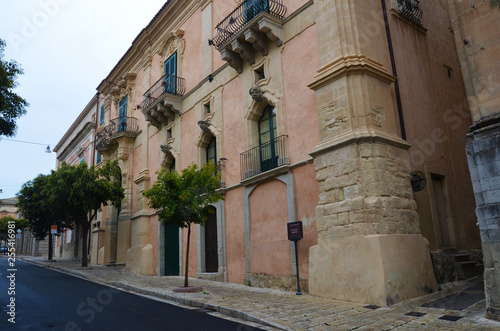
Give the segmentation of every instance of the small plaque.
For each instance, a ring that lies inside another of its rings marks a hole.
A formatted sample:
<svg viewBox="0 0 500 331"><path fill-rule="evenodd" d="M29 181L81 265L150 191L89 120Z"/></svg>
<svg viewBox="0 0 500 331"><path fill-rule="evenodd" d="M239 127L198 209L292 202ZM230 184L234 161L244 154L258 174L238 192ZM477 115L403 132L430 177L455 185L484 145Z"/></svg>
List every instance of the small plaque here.
<svg viewBox="0 0 500 331"><path fill-rule="evenodd" d="M287 223L288 233L288 240L293 241L297 241L303 238L303 232L302 221L299 221L295 222L291 222Z"/></svg>

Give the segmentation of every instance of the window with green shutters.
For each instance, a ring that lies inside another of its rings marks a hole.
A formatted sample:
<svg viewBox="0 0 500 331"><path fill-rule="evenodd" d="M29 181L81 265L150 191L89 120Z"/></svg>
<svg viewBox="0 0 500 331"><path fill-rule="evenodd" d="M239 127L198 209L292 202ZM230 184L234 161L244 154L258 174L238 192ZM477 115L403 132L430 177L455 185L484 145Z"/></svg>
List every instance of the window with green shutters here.
<svg viewBox="0 0 500 331"><path fill-rule="evenodd" d="M101 107L100 113L100 117L99 124L101 127L104 123L105 113L104 103Z"/></svg>
<svg viewBox="0 0 500 331"><path fill-rule="evenodd" d="M217 163L216 146L216 139L213 135L212 137L209 144L206 149L206 163L211 162L215 164Z"/></svg>

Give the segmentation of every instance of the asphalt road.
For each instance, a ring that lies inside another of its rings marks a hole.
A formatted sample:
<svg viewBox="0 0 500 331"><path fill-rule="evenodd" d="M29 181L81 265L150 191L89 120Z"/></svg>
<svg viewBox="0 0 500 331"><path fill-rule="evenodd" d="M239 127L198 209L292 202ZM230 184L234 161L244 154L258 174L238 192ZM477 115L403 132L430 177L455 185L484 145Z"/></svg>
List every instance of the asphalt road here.
<svg viewBox="0 0 500 331"><path fill-rule="evenodd" d="M0 330L90 330L94 331L107 330L137 330L141 331L160 330L230 330L241 331L260 330L246 325L237 323L209 315L205 312L187 309L122 291L17 260L15 262L16 271L9 271L8 260L0 257L0 303L2 307L2 316L0 316ZM16 323L10 323L9 318Z"/></svg>

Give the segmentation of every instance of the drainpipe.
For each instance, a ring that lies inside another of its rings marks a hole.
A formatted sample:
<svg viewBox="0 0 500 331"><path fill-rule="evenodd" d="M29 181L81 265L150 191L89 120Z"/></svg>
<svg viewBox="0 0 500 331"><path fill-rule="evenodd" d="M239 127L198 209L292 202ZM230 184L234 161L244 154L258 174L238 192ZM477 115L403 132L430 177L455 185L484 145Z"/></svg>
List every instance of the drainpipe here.
<svg viewBox="0 0 500 331"><path fill-rule="evenodd" d="M388 46L393 76L397 78L394 83L396 95L397 108L398 108L399 121L401 130L401 138L406 141L406 135L404 121L400 92L398 80L392 42L390 30L388 21L386 5L385 0L381 0L382 7L384 19L387 38L388 42Z"/></svg>

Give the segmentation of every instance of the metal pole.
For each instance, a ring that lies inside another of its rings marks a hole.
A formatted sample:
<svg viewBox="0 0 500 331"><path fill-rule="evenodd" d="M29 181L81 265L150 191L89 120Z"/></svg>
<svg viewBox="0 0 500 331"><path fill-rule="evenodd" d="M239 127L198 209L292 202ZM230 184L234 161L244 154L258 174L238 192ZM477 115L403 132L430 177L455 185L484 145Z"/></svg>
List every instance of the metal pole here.
<svg viewBox="0 0 500 331"><path fill-rule="evenodd" d="M299 276L299 268L298 257L297 240L294 240L295 246L295 253L296 265L297 283L297 291L296 295L301 295L300 283Z"/></svg>

